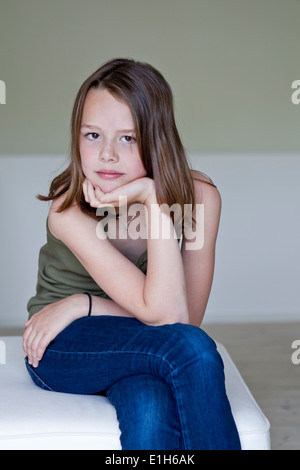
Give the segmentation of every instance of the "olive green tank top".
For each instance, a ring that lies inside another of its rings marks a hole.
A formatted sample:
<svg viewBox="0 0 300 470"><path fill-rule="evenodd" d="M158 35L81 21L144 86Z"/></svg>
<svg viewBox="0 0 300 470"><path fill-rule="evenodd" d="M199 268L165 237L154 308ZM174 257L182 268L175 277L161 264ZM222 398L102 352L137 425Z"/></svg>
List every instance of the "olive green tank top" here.
<svg viewBox="0 0 300 470"><path fill-rule="evenodd" d="M95 282L76 257L63 242L58 239L50 232L47 219L46 227L47 233L47 242L41 249L39 255L37 284L36 289L36 295L29 299L27 306L29 314L29 318L44 307L49 304L76 293L81 293L88 292L92 295L96 295L108 299L109 297ZM135 264L142 272L146 273L147 267L147 252L144 252L137 260Z"/></svg>

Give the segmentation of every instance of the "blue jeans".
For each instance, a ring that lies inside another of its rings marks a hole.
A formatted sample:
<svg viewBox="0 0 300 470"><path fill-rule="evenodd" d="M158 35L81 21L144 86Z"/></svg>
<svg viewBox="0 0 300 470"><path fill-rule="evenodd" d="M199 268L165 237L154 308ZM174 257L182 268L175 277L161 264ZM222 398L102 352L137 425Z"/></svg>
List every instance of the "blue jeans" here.
<svg viewBox="0 0 300 470"><path fill-rule="evenodd" d="M145 325L137 320L123 317L98 316L82 318L73 322L51 342L37 368L31 367L26 360L27 368L34 382L44 389L61 392L77 394L90 394L105 393L116 408L121 434L122 450L176 450L180 449L193 450L240 450L239 438L225 389L223 363L213 340L202 330L196 327L179 323L154 327Z"/></svg>

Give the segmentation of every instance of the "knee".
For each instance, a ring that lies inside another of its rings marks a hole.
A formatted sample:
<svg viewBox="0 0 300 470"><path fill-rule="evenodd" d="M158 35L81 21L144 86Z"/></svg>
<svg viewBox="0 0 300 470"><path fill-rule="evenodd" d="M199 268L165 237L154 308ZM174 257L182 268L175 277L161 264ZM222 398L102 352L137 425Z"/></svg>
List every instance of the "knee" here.
<svg viewBox="0 0 300 470"><path fill-rule="evenodd" d="M221 357L217 350L216 344L212 338L207 335L203 330L195 326L177 323L173 325L167 325L170 329L173 340L174 347L173 351L176 351L176 357L186 361L195 361L199 360L202 364L206 364L213 368L214 366L223 368L223 362Z"/></svg>

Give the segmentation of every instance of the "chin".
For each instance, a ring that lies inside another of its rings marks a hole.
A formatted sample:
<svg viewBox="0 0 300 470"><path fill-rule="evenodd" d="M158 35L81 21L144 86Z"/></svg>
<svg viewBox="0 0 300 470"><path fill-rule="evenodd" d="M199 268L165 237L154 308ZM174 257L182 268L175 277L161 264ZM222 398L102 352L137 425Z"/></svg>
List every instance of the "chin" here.
<svg viewBox="0 0 300 470"><path fill-rule="evenodd" d="M109 181L105 182L97 183L103 193L108 193L118 188L122 185L112 181Z"/></svg>

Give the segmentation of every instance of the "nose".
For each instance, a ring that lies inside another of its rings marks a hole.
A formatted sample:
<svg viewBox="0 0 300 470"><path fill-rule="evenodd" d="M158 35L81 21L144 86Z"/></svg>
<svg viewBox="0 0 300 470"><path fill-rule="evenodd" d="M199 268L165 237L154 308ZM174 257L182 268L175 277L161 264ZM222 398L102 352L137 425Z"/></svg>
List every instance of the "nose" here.
<svg viewBox="0 0 300 470"><path fill-rule="evenodd" d="M100 147L99 152L99 159L102 161L107 161L105 162L112 161L116 161L118 160L118 156L113 142L108 140L107 140L102 143L101 149Z"/></svg>

